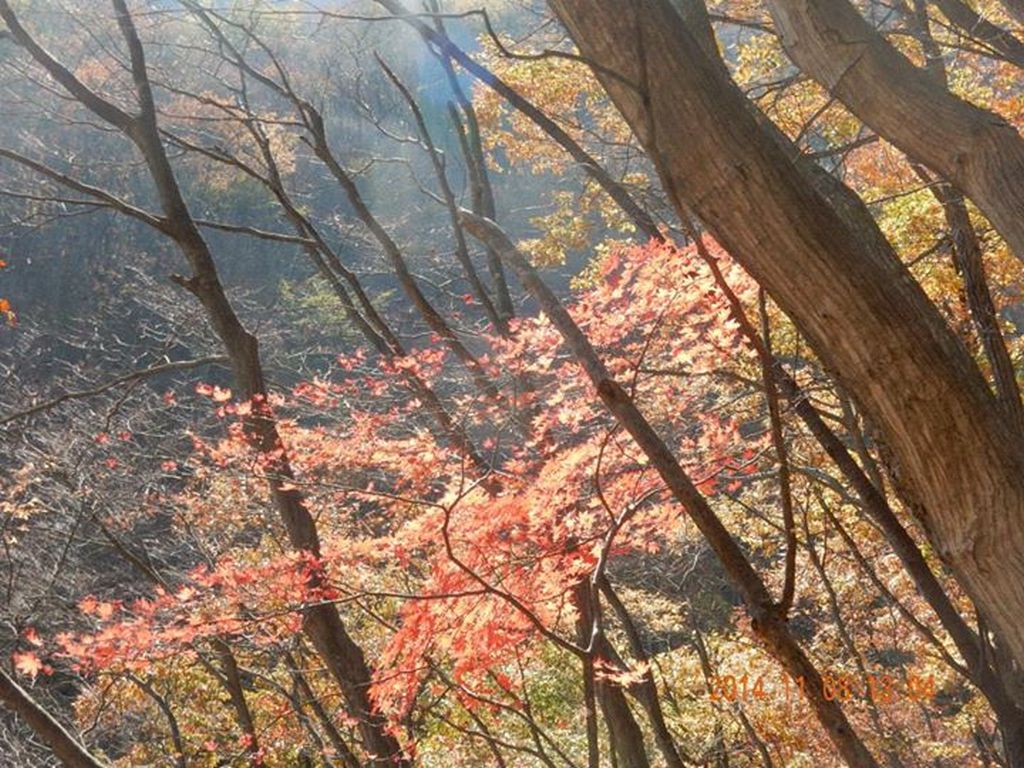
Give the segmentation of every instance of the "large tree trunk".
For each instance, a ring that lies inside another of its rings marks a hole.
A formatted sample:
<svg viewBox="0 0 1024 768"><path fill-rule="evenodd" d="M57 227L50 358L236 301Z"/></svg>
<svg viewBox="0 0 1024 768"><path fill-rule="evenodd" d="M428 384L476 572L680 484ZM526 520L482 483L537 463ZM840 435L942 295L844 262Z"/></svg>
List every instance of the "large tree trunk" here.
<svg viewBox="0 0 1024 768"><path fill-rule="evenodd" d="M597 75L648 151L681 217L695 213L716 237L770 293L863 406L892 448L900 478L926 511L922 525L1018 661L1024 661L1024 454L1020 435L1011 429L972 360L889 246L879 237L866 237L810 183L809 177L787 158L787 151L758 124L739 90L706 54L667 0L550 0L586 58L603 64Z"/></svg>
<svg viewBox="0 0 1024 768"><path fill-rule="evenodd" d="M950 180L973 200L1003 236L1018 257L1024 260L1024 141L1013 126L995 114L957 98L925 71L917 68L898 51L845 0L768 0L768 5L788 55L804 72L817 81L861 120L908 155Z"/></svg>

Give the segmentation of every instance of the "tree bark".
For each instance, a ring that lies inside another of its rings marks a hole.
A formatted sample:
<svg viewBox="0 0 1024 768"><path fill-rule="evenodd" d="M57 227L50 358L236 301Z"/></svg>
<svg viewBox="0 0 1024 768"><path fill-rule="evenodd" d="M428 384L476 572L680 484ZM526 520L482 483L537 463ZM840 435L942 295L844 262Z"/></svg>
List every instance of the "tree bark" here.
<svg viewBox="0 0 1024 768"><path fill-rule="evenodd" d="M1024 454L1019 433L1011 429L972 359L883 238L859 230L839 206L844 200L824 197L773 136L759 126L740 91L705 53L667 0L550 0L586 58L603 63L597 75L650 154L681 217L693 211L793 319L818 354L857 398L892 448L902 480L928 513L922 522L931 539L1019 663L1024 659ZM618 77L602 75L609 67Z"/></svg>
<svg viewBox="0 0 1024 768"><path fill-rule="evenodd" d="M221 662L220 675L227 690L232 707L235 711L237 721L246 739L245 751L249 754L254 765L258 764L255 757L260 748L253 715L247 700L239 666L233 652L228 644L217 637L213 644Z"/></svg>
<svg viewBox="0 0 1024 768"><path fill-rule="evenodd" d="M953 245L954 264L963 281L967 304L984 352L989 363L996 392L1016 428L1024 435L1024 411L1015 368L1000 327L1000 320L986 280L982 246L970 218L966 202L960 192L948 183L934 180L919 164L912 163L913 170L924 182L928 183L932 193L942 207ZM904 11L908 22L916 32L926 56L925 72L944 88L948 87L948 75L940 47L932 35L925 0L913 0L913 7Z"/></svg>
<svg viewBox="0 0 1024 768"><path fill-rule="evenodd" d="M55 719L33 699L31 695L2 669L0 669L0 699L6 707L19 716L68 768L106 768L105 764L95 757L82 745Z"/></svg>
<svg viewBox="0 0 1024 768"><path fill-rule="evenodd" d="M610 666L619 661L618 655L604 636L599 614L600 607L597 589L590 579L585 579L577 585L572 594L573 603L578 612L576 626L578 643L583 647L589 647L591 652L584 661L584 673L593 689L594 699L600 708L615 758L612 762L623 768L651 768L645 745L643 732L632 713L622 687L606 677L608 669L595 669L598 660Z"/></svg>
<svg viewBox="0 0 1024 768"><path fill-rule="evenodd" d="M817 81L867 125L914 159L942 175L970 197L998 230L1018 258L1024 259L1024 140L1010 123L993 113L961 100L901 54L846 0L769 0L768 5L787 54L805 73Z"/></svg>
<svg viewBox="0 0 1024 768"><path fill-rule="evenodd" d="M630 691L647 713L653 733L654 739L662 755L666 768L684 768L684 760L665 719L657 686L651 668L651 659L644 647L635 624L626 607L619 598L607 577L602 572L595 586L606 599L620 623L629 643L631 652L636 661L645 667L641 680L630 687Z"/></svg>

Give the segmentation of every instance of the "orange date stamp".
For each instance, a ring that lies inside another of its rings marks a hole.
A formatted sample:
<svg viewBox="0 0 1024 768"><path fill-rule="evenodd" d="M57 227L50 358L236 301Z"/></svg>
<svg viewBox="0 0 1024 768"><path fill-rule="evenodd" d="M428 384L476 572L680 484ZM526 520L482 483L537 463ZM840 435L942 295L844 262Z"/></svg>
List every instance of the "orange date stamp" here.
<svg viewBox="0 0 1024 768"><path fill-rule="evenodd" d="M768 699L781 700L787 705L807 699L816 686L823 699L842 703L854 701L871 701L877 704L888 704L898 701L927 702L935 697L935 675L920 675L910 672L902 675L883 673L860 675L844 672L821 674L819 687L803 676L792 677L783 672L758 674L720 675L711 677L708 682L708 690L711 701L728 703L754 701Z"/></svg>

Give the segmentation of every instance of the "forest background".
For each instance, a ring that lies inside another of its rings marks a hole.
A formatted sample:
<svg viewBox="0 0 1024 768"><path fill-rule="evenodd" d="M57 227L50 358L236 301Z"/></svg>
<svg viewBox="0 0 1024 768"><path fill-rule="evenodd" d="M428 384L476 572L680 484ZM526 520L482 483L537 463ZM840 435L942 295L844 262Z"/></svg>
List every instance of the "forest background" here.
<svg viewBox="0 0 1024 768"><path fill-rule="evenodd" d="M0 766L672 766L1024 766L1024 411L1020 396L1024 195L1024 31L1017 1L637 0L473 3L0 0L0 441Z"/></svg>

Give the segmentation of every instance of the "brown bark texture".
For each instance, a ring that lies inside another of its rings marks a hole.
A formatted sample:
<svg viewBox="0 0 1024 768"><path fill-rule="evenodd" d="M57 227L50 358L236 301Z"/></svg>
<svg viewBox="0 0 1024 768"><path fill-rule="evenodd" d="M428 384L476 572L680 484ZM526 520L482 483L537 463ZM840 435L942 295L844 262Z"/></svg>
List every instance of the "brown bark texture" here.
<svg viewBox="0 0 1024 768"><path fill-rule="evenodd" d="M779 140L759 125L742 94L717 62L710 59L667 0L550 0L586 58L603 63L597 75L650 154L680 216L695 215L792 318L826 364L856 396L891 448L902 483L920 503L924 528L1018 662L1024 659L1024 455L1020 436L1010 425L970 356L883 238L864 235L833 195L826 198L805 170L792 162Z"/></svg>
<svg viewBox="0 0 1024 768"><path fill-rule="evenodd" d="M804 73L816 80L868 126L917 161L936 171L970 197L998 230L1018 257L1024 259L1024 140L1010 123L994 113L957 98L931 75L908 60L846 0L769 0L767 4L788 55Z"/></svg>

